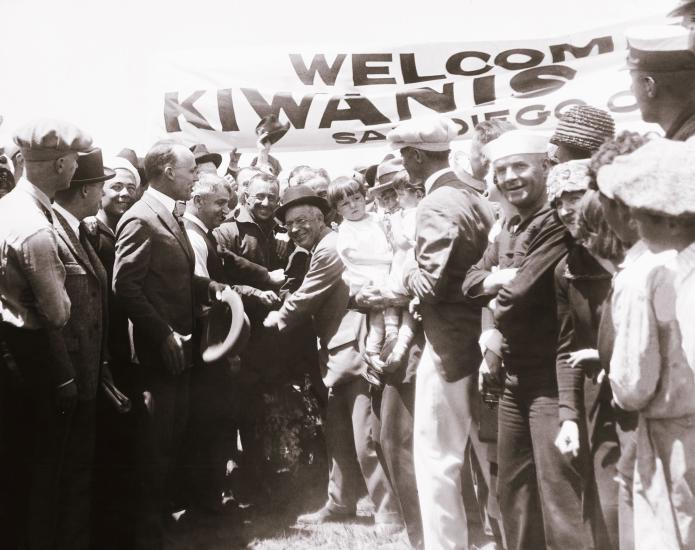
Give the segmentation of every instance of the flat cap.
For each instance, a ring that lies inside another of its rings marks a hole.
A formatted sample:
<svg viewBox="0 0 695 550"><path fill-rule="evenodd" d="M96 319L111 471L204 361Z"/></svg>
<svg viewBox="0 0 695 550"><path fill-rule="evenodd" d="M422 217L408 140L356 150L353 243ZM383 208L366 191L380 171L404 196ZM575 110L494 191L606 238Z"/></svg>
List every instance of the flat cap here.
<svg viewBox="0 0 695 550"><path fill-rule="evenodd" d="M610 197L618 198L629 207L648 211L659 215L674 216L695 215L695 147L695 143L681 142L659 138L655 138L630 154L616 157L613 163L600 168L598 174L598 185L600 190Z"/></svg>
<svg viewBox="0 0 695 550"><path fill-rule="evenodd" d="M58 120L44 118L29 123L17 130L13 137L13 141L19 148L25 160L30 161L54 160L72 152L85 152L91 149L92 137L73 124Z"/></svg>
<svg viewBox="0 0 695 550"><path fill-rule="evenodd" d="M630 28L625 33L628 45L627 69L648 72L674 72L690 70L695 70L695 53L689 49L689 31L682 26L670 25L650 25Z"/></svg>
<svg viewBox="0 0 695 550"><path fill-rule="evenodd" d="M563 194L567 192L586 191L589 187L592 180L592 173L590 167L590 159L583 159L579 160L573 160L556 165L550 170L547 180L547 191L548 199L551 203Z"/></svg>
<svg viewBox="0 0 695 550"><path fill-rule="evenodd" d="M504 133L497 138L487 143L483 149L483 155L492 163L502 158L513 155L528 154L543 154L547 153L548 145L548 138L544 135L526 130L511 130Z"/></svg>
<svg viewBox="0 0 695 550"><path fill-rule="evenodd" d="M452 120L444 116L420 117L403 122L386 135L387 140L393 149L400 149L406 147L411 147L427 151L446 151L450 149L450 142L458 136L458 127Z"/></svg>
<svg viewBox="0 0 695 550"><path fill-rule="evenodd" d="M615 130L615 123L613 118L607 111L586 105L575 105L563 114L553 135L550 140L551 145L565 145L593 153L606 141L613 138Z"/></svg>

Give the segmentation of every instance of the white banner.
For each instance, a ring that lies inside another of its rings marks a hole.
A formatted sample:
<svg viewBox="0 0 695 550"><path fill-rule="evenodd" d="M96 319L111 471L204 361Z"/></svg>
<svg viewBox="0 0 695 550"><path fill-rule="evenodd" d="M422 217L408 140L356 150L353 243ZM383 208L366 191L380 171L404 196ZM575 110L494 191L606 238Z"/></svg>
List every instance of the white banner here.
<svg viewBox="0 0 695 550"><path fill-rule="evenodd" d="M639 112L629 89L629 73L623 69L626 55L625 28L651 21L641 20L569 35L541 39L488 42L436 43L370 48L367 52L356 47L321 49L306 47L289 52L255 49L252 56L240 50L190 50L155 59L150 74L149 90L152 138L179 138L189 145L204 142L211 151L224 152L236 147L241 151L255 150L255 128L262 117L273 112L290 124L290 131L273 148L277 151L336 149L384 143L386 134L401 121L438 112L451 117L460 127L460 139L467 139L476 123L494 117L506 118L521 127L550 131L556 126L558 116L572 105L585 103L608 110L619 124L640 121Z"/></svg>

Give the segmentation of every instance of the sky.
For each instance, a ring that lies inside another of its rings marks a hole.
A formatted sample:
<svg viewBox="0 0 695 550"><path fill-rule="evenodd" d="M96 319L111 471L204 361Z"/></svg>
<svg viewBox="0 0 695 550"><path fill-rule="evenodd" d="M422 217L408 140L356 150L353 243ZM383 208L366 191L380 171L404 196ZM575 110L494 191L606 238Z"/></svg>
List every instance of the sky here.
<svg viewBox="0 0 695 550"><path fill-rule="evenodd" d="M146 151L145 112L149 60L158 53L195 48L228 48L236 55L251 59L259 53L259 46L289 51L302 45L325 46L342 44L371 46L415 43L543 37L578 31L642 16L665 15L677 2L673 0L584 0L575 3L558 0L430 0L426 2L407 0L354 0L344 3L309 0L282 1L142 0L95 1L91 0L0 0L3 16L0 57L4 77L0 97L0 114L5 118L0 128L0 145L8 142L14 129L30 118L45 115L72 121L87 130L108 155L128 145L142 154ZM341 173L358 163L379 159L386 151L382 148L277 154L284 165L320 164Z"/></svg>

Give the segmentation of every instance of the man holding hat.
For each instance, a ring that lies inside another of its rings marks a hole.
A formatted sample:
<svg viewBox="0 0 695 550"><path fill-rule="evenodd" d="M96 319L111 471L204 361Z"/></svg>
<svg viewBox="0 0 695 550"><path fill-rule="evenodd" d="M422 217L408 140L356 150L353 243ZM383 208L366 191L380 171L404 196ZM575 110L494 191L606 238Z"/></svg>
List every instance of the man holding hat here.
<svg viewBox="0 0 695 550"><path fill-rule="evenodd" d="M558 427L558 394L555 363L558 326L553 279L555 265L567 252L568 234L547 201L546 178L550 164L547 157L547 138L539 134L521 130L511 130L487 144L482 151L490 161L500 191L518 213L508 219L479 262L468 271L462 290L469 299L491 304L495 324L504 339L501 359L488 349L485 354L486 364L491 366L491 372L483 372L484 383L491 387L504 386L499 405L498 461L499 467L498 494L508 549L546 548L546 544L560 548L587 548L592 544L589 527L583 521L580 477L576 469L553 446ZM504 370L499 367L502 359Z"/></svg>
<svg viewBox="0 0 695 550"><path fill-rule="evenodd" d="M207 303L226 287L222 284L194 274L195 255L183 226L183 213L186 201L190 199L197 172L194 156L186 147L171 141L160 141L151 148L145 159L145 171L150 184L143 197L126 212L118 224L113 282L114 293L122 302L133 325L134 346L140 365L139 372L147 410L138 431L139 470L142 507L136 517L136 549L161 548L163 537L163 522L166 511L168 481L188 418L190 369L192 365L191 337L194 329L196 308Z"/></svg>
<svg viewBox="0 0 695 550"><path fill-rule="evenodd" d="M632 80L632 91L636 99L644 121L656 123L666 132L665 137L679 141L684 141L695 134L695 52L689 48L689 31L681 26L669 25L653 25L632 28L625 31L629 49L627 64Z"/></svg>
<svg viewBox="0 0 695 550"><path fill-rule="evenodd" d="M7 427L17 432L4 435L1 473L6 489L3 506L12 504L6 519L4 542L10 545L21 542L33 548L46 548L53 544L56 524L54 501L56 472L53 468L61 444L56 439L56 431L76 403L78 391L68 372L64 372L49 350L50 334L66 325L70 315L70 300L65 289L66 270L59 256L51 200L57 192L68 187L77 167L78 153L90 149L92 139L75 125L55 120L42 119L23 126L13 137L25 161L25 173L11 192L0 201L0 264L4 265L0 273L0 309L2 336L12 357L13 371L2 373L2 414L22 419L22 423Z"/></svg>
<svg viewBox="0 0 695 550"><path fill-rule="evenodd" d="M620 284L613 293L612 310L615 338L609 376L615 402L623 409L640 413L636 436L636 463L633 470L634 548L638 550L656 548L692 548L695 544L695 483L692 477L695 455L695 349L693 345L695 290L692 277L695 254L695 194L692 187L694 150L691 145L656 138L629 155L621 156L599 170L598 181L602 190L608 185L614 196L628 207L642 242L649 249L629 265L629 280L625 280L626 270L619 274Z"/></svg>
<svg viewBox="0 0 695 550"><path fill-rule="evenodd" d="M360 375L364 367L359 345L366 329L364 314L348 309L349 288L342 278L344 266L337 252L337 234L325 226L324 217L330 210L329 204L306 186L301 185L288 188L275 215L287 227L294 244L310 252L309 268L299 288L287 297L280 310L270 312L263 323L268 327L276 327L281 331L289 330L312 318L319 341L319 355L324 384L329 388L325 434L330 467L327 503L318 512L298 517L300 523L321 523L329 521L343 521L354 517L359 488L362 483L359 477L363 478L375 508L375 521L379 530L385 533L394 532L402 527L389 481L377 456L375 442L371 436L372 412L368 384ZM360 470L356 470L355 451Z"/></svg>
<svg viewBox="0 0 695 550"><path fill-rule="evenodd" d="M95 148L78 156L78 166L68 189L57 191L53 208L58 239L59 256L66 270L65 288L71 301L71 314L68 322L61 331L52 331L50 340L51 352L58 369L64 373L66 387L75 386L77 397L75 405L66 412L57 427L64 446L61 454L56 456L60 495L55 505L59 511L55 541L55 548L86 549L90 547L90 518L93 458L96 432L95 425L97 392L102 376L111 379L107 364L108 286L107 274L89 240L83 219L96 214L101 200L104 182L114 177L114 172L103 167L101 149Z"/></svg>
<svg viewBox="0 0 695 550"><path fill-rule="evenodd" d="M217 175L217 171L222 161L222 156L217 153L210 153L204 144L195 144L190 149L194 155L198 173L199 174L207 173Z"/></svg>
<svg viewBox="0 0 695 550"><path fill-rule="evenodd" d="M480 307L469 303L460 293L464 276L485 250L488 232L494 220L492 209L476 190L460 180L449 167L450 142L457 137L458 129L450 119L441 116L406 121L387 135L391 147L400 150L402 161L411 181L423 181L426 195L417 207L415 249L417 267L405 273L404 287L419 300L426 342L417 370L414 419L414 463L422 516L425 549L466 548L469 544L465 511L461 490L461 476L472 426L474 400L480 354L477 341L480 330Z"/></svg>

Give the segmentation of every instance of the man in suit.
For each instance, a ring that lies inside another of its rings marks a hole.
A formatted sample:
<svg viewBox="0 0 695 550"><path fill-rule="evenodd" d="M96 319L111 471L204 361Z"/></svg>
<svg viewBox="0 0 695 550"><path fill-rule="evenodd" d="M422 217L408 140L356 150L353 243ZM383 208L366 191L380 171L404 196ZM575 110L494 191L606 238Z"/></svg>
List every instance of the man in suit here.
<svg viewBox="0 0 695 550"><path fill-rule="evenodd" d="M4 544L8 549L19 546L41 549L53 547L57 516L57 487L62 441L56 436L77 401L77 386L49 351L49 335L66 324L70 315L70 300L65 289L66 270L59 257L51 201L58 190L67 188L77 167L77 154L91 148L91 138L73 124L42 118L17 130L13 138L25 161L25 172L13 190L0 201L0 310L2 337L7 347L3 352L3 370L0 374L0 414L4 418L21 418L21 422L3 425L0 443L0 494L0 517Z"/></svg>
<svg viewBox="0 0 695 550"><path fill-rule="evenodd" d="M91 525L90 521L92 469L95 441L96 396L102 376L109 376L107 362L108 290L107 274L87 238L87 231L81 221L86 217L95 215L99 207L104 182L114 176L113 171L103 168L101 149L96 148L78 157L78 166L68 189L56 192L53 209L58 240L59 257L66 271L65 287L71 302L71 313L69 321L61 330L51 333L50 346L53 358L70 377L77 390L77 403L65 416L62 428L63 451L59 486L58 517L55 548L89 549Z"/></svg>
<svg viewBox="0 0 695 550"><path fill-rule="evenodd" d="M155 549L162 547L162 522L165 511L167 479L178 451L188 415L190 369L192 365L191 340L197 307L210 301L225 286L194 274L195 255L183 227L183 210L176 201L188 201L197 176L194 155L182 145L164 141L154 145L146 155L145 170L150 185L142 197L123 217L118 224L113 286L117 297L121 300L133 324L135 350L139 361L147 412L139 431L141 509L136 526L136 548Z"/></svg>
<svg viewBox="0 0 695 550"><path fill-rule="evenodd" d="M360 375L364 366L358 343L365 328L365 316L361 313L348 309L349 289L342 277L344 266L338 255L336 247L337 234L324 225L324 216L331 210L326 202L305 185L288 188L283 197L282 205L276 212L276 217L285 223L295 244L311 252L310 265L301 286L286 299L279 311L270 312L263 323L268 327L276 327L281 331L289 330L311 317L320 343L319 355L324 383L329 389L325 434L330 462L328 501L320 511L297 518L300 523L319 523L344 520L354 516L358 490L361 485L360 471L375 507L375 521L380 532L392 532L401 528L399 513L386 475L376 453L375 443L371 435L372 414L368 384ZM356 467L355 450L360 472Z"/></svg>
<svg viewBox="0 0 695 550"><path fill-rule="evenodd" d="M426 341L417 371L414 418L414 463L422 515L425 549L468 548L466 514L461 492L462 481L461 474L476 406L477 370L481 359L478 345L481 309L463 298L459 289L467 271L480 258L487 244L487 235L494 219L491 207L472 186L461 181L449 167L450 142L457 136L457 126L445 116L404 122L387 135L392 148L399 149L411 181L424 181L426 196L418 205L416 217L416 267L404 274L404 285L419 301Z"/></svg>

